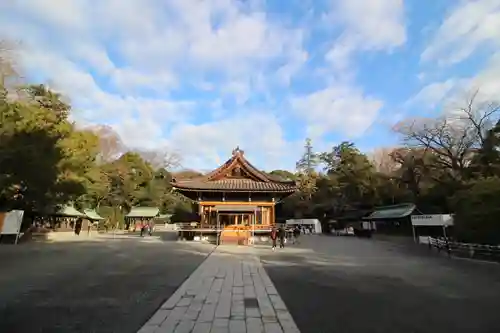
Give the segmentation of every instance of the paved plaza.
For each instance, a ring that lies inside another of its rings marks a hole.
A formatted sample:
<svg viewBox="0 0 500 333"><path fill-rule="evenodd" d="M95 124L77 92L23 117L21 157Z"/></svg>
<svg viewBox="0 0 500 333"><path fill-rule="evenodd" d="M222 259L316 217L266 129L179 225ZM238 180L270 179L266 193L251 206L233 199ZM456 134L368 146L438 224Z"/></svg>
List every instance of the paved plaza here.
<svg viewBox="0 0 500 333"><path fill-rule="evenodd" d="M140 333L246 333L299 333L297 328L291 316L276 290L272 282L251 247L219 246L208 258L174 294L164 303L139 332Z"/></svg>
<svg viewBox="0 0 500 333"><path fill-rule="evenodd" d="M303 236L299 245L274 253L268 250L260 250L260 256L266 270L302 333L408 333L427 333L431 332L448 333L487 333L500 332L500 264L474 262L458 259L451 259L409 242L382 241L374 239L360 239L352 237Z"/></svg>
<svg viewBox="0 0 500 333"><path fill-rule="evenodd" d="M212 246L194 243L173 241L170 233L157 237L146 238L119 236L115 239L76 243L54 244L30 244L0 247L3 267L0 277L0 332L78 332L157 333L168 332L211 333L215 332L242 333L265 332L340 333L422 333L426 332L455 333L500 333L500 265L449 258L410 243L346 237L302 236L300 243L273 252L267 247Z"/></svg>
<svg viewBox="0 0 500 333"><path fill-rule="evenodd" d="M4 245L0 247L2 270L0 277L0 332L11 333L74 333L128 333L135 333L161 305L204 260L213 248L211 245L188 244L171 241L160 241L159 237L145 238L116 236L116 238L74 243Z"/></svg>

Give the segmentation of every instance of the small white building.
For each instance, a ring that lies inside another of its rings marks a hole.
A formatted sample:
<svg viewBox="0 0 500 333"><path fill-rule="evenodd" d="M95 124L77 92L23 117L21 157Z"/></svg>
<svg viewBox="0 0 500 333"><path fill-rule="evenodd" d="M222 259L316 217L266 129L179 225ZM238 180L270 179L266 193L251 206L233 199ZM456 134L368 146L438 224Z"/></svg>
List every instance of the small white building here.
<svg viewBox="0 0 500 333"><path fill-rule="evenodd" d="M317 219L288 219L290 220L286 220L286 225L289 226L296 225L307 226L312 227L312 232L315 233L321 233L322 229L320 221Z"/></svg>

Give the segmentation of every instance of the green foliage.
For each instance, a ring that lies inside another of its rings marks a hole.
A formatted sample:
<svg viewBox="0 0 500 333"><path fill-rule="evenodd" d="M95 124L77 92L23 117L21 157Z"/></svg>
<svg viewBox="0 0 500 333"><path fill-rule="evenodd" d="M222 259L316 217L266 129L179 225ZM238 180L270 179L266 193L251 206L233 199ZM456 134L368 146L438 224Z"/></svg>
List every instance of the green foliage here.
<svg viewBox="0 0 500 333"><path fill-rule="evenodd" d="M487 103L474 110L474 103L470 103L462 111L460 121L451 122L441 117L419 125L413 122L399 130L407 146L395 149L385 157L391 166L382 174L352 142L343 142L324 153L313 152L312 142L307 138L304 153L297 163L297 174L282 170L275 170L269 173L275 178L297 181L299 191L289 197L277 208L282 217L336 217L351 209L369 209L379 205L413 202L425 213L456 213L457 230L462 241L500 243L500 204L500 121L493 127L498 118L493 116L500 107L493 103ZM119 137L110 127L102 126L92 129L78 129L68 118L72 109L70 104L64 97L43 85L12 86L17 73L11 58L5 56L5 45L0 42L0 208L18 208L30 211L48 212L71 202L79 208L95 208L105 218L110 228L123 225L125 214L134 206L156 206L163 213L175 214L172 220L193 220L192 201L172 191L171 182L173 175L162 167L168 164L163 153L127 151ZM178 178L194 178L200 176L200 172L185 170L174 175Z"/></svg>
<svg viewBox="0 0 500 333"><path fill-rule="evenodd" d="M281 180L294 180L296 179L296 175L289 171L285 170L274 170L268 173L270 175Z"/></svg>
<svg viewBox="0 0 500 333"><path fill-rule="evenodd" d="M4 206L43 211L50 210L53 206L66 203L76 198L85 192L86 173L93 164L95 149L91 146L95 139L87 134L75 131L72 124L62 117L46 107L41 107L30 100L21 100L13 102L3 98L0 102L0 168L2 172L0 176L0 200Z"/></svg>
<svg viewBox="0 0 500 333"><path fill-rule="evenodd" d="M498 245L496 244L500 244L500 206L498 203L500 196L500 178L496 177L488 177L470 182L466 188L456 193L452 201L455 208L455 213L454 220L458 238L465 242L473 242Z"/></svg>
<svg viewBox="0 0 500 333"><path fill-rule="evenodd" d="M137 153L129 152L116 156L117 143L110 144L109 137L118 138L108 131L79 130L67 119L72 106L62 100L62 96L43 85L30 85L20 88L22 99L8 100L6 89L0 89L0 208L17 208L42 212L49 212L62 205L72 202L80 209L106 207L102 213L113 226L123 226L123 216L133 206L139 205L159 207L162 213L172 213L180 207L186 211L191 212L190 201L172 192L170 182L173 176L163 168L155 169Z"/></svg>
<svg viewBox="0 0 500 333"><path fill-rule="evenodd" d="M500 166L498 133L500 128L499 125L489 131L480 149L476 151L469 167L465 169L463 175L452 174L445 166L439 166L435 159L435 155L425 150L412 148L397 148L388 155L397 166L392 172L384 174L377 172L366 156L357 149L353 143L345 142L333 147L331 151L318 154L325 173L298 174L296 178L299 186L299 192L287 198L279 208L280 215L284 218L299 217L334 218L343 215L346 210L372 209L376 206L395 204L405 202L414 202L421 211L431 214L448 213L456 213L456 223L458 235L462 241L496 244L500 244L500 206L497 201L500 196L500 180L498 172ZM459 181L468 178L470 182Z"/></svg>
<svg viewBox="0 0 500 333"><path fill-rule="evenodd" d="M296 168L298 173L307 174L313 172L316 167L319 163L319 155L313 152L312 141L308 137L305 141L305 152L296 164Z"/></svg>

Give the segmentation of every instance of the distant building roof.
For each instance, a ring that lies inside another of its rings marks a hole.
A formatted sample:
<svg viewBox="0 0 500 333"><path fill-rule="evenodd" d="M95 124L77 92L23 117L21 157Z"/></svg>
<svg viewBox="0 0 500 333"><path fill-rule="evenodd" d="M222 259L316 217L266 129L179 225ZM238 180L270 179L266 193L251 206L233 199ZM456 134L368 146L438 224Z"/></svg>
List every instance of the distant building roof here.
<svg viewBox="0 0 500 333"><path fill-rule="evenodd" d="M55 214L55 215L71 217L84 217L85 215L77 210L72 206L68 205L61 207L61 209L57 210Z"/></svg>
<svg viewBox="0 0 500 333"><path fill-rule="evenodd" d="M401 218L409 216L416 208L416 205L412 203L407 203L403 204L379 207L374 210L373 213L363 219L369 220L373 220L394 219Z"/></svg>
<svg viewBox="0 0 500 333"><path fill-rule="evenodd" d="M94 209L85 209L84 212L85 215L88 219L93 220L104 220L104 218L97 213Z"/></svg>
<svg viewBox="0 0 500 333"><path fill-rule="evenodd" d="M132 207L131 211L125 216L128 217L155 217L159 215L159 209L155 207Z"/></svg>

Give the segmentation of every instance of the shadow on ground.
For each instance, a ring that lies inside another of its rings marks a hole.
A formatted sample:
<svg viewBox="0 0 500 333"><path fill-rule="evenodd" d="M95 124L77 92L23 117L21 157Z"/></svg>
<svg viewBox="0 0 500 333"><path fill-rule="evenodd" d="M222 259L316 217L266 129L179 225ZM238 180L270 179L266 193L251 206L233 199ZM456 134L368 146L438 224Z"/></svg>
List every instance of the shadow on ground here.
<svg viewBox="0 0 500 333"><path fill-rule="evenodd" d="M304 239L302 245L276 252L261 251L261 261L293 316L302 333L334 332L339 333L393 333L410 332L414 333L435 332L445 333L470 332L500 332L500 320L497 309L500 305L500 267L495 264L471 263L434 255L420 249L384 241L350 238L312 237Z"/></svg>
<svg viewBox="0 0 500 333"><path fill-rule="evenodd" d="M136 332L154 312L177 288L206 257L213 247L199 244L184 244L176 242L150 242L146 240L129 238L130 239L112 239L100 242L57 243L51 244L36 243L19 246L0 246L0 255L2 259L2 273L0 277L0 332L13 332L17 333L32 332Z"/></svg>

